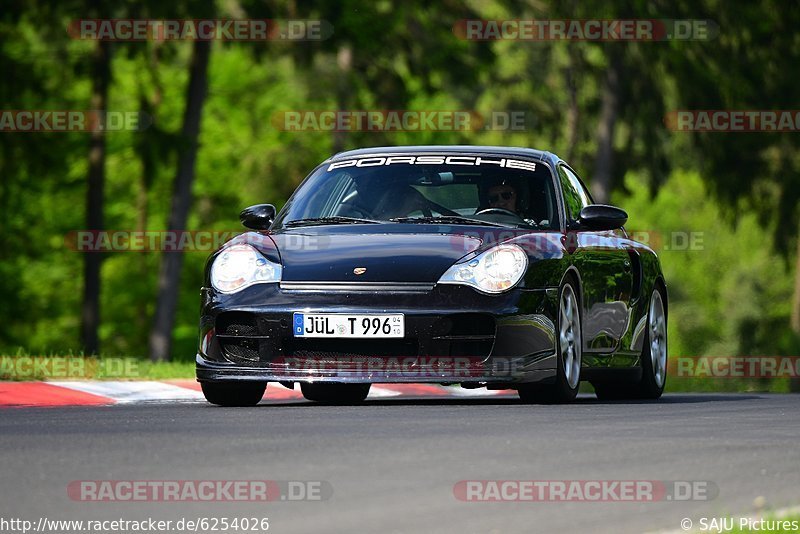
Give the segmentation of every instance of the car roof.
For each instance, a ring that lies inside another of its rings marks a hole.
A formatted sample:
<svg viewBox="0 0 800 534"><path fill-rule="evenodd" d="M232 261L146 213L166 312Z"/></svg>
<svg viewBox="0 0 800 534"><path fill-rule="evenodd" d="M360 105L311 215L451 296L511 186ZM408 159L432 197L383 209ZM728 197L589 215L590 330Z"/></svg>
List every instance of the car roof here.
<svg viewBox="0 0 800 534"><path fill-rule="evenodd" d="M545 151L521 147L470 145L412 145L408 146L390 146L363 148L338 153L325 161L336 161L349 158L368 156L375 156L393 154L424 153L448 153L481 154L486 153L495 155L520 156L556 164L560 159L555 154Z"/></svg>

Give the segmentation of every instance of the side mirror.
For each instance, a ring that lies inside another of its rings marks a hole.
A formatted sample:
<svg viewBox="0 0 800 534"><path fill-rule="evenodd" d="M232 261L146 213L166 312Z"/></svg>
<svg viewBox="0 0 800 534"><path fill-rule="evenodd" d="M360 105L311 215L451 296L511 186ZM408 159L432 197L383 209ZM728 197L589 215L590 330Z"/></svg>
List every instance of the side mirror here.
<svg viewBox="0 0 800 534"><path fill-rule="evenodd" d="M258 204L244 209L240 214L240 222L247 228L255 230L264 230L268 229L275 217L276 213L276 208L270 204Z"/></svg>
<svg viewBox="0 0 800 534"><path fill-rule="evenodd" d="M591 204L582 209L579 216L579 221L580 227L584 229L601 231L618 229L623 227L627 221L628 215L624 210L610 205L595 204Z"/></svg>

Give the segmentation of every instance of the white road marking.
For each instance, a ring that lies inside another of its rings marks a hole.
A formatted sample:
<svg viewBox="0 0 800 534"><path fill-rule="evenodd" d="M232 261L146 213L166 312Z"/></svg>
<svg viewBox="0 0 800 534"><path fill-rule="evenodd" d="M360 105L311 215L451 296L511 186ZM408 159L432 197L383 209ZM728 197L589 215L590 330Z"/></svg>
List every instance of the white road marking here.
<svg viewBox="0 0 800 534"><path fill-rule="evenodd" d="M201 392L166 383L153 381L61 381L47 383L49 384L106 397L118 403L129 403L166 400L205 400Z"/></svg>
<svg viewBox="0 0 800 534"><path fill-rule="evenodd" d="M488 390L484 388L471 389L467 389L459 387L445 387L449 395L461 397L489 397L501 394L501 390Z"/></svg>
<svg viewBox="0 0 800 534"><path fill-rule="evenodd" d="M373 386L370 389L370 391L367 398L381 398L394 397L399 396L404 394L402 392L384 388Z"/></svg>
<svg viewBox="0 0 800 534"><path fill-rule="evenodd" d="M109 399L109 404L126 404L148 402L205 401L203 394L199 391L178 385L155 381L54 381L47 384L104 397ZM373 385L368 396L369 399L378 399L408 396L417 397L426 395L411 387L404 391L405 384L393 384L389 387L384 387ZM503 392L493 390L479 389L465 389L457 387L430 385L442 391L445 395L431 395L436 398L457 397L489 397L497 395ZM278 400L284 399L282 394L279 399L270 399L270 390L268 389L263 401Z"/></svg>

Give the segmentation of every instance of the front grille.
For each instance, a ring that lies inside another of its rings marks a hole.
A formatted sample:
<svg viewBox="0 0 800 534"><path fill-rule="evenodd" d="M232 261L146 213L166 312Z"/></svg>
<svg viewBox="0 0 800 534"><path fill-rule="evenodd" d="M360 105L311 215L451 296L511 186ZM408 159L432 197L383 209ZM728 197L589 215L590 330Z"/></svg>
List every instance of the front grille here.
<svg viewBox="0 0 800 534"><path fill-rule="evenodd" d="M417 283L366 282L300 282L282 281L279 288L284 291L299 292L305 292L328 293L334 292L357 293L361 292L370 293L429 293L433 288L434 284Z"/></svg>
<svg viewBox="0 0 800 534"><path fill-rule="evenodd" d="M338 339L296 338L291 336L291 316L278 314L271 316L245 312L232 311L220 313L216 320L216 334L225 358L232 362L266 366L288 357L334 362L351 358L465 357L483 360L490 355L495 341L496 324L492 315L476 313L452 314L440 317L406 315L406 337L402 339Z"/></svg>
<svg viewBox="0 0 800 534"><path fill-rule="evenodd" d="M248 363L254 363L259 361L258 341L248 340L239 340L234 342L225 342L223 345L226 356L233 361L244 361Z"/></svg>
<svg viewBox="0 0 800 534"><path fill-rule="evenodd" d="M454 357L484 358L489 355L494 344L496 327L494 318L490 315L475 313L463 313L440 319L434 323L431 345L435 352Z"/></svg>
<svg viewBox="0 0 800 534"><path fill-rule="evenodd" d="M244 312L224 312L217 317L217 335L224 354L230 361L249 364L258 363L260 359L259 341L260 337L255 315Z"/></svg>
<svg viewBox="0 0 800 534"><path fill-rule="evenodd" d="M243 312L226 312L219 315L217 319L217 332L222 335L235 336L255 336L259 334L255 316L251 314Z"/></svg>

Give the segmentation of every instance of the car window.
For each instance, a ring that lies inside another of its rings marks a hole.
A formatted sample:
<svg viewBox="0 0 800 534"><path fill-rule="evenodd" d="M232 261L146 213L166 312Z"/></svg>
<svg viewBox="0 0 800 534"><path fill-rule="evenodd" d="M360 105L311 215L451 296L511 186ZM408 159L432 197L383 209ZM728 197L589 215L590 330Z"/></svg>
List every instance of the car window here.
<svg viewBox="0 0 800 534"><path fill-rule="evenodd" d="M472 209L479 204L479 189L477 184L452 184L443 186L419 185L412 186L418 191L427 199L436 203L445 205L450 208L457 211L461 209Z"/></svg>
<svg viewBox="0 0 800 534"><path fill-rule="evenodd" d="M426 156L410 156L363 158L329 164L320 168L305 181L276 219L275 227L301 219L341 217L388 221L405 218L465 217L490 223L550 230L557 230L559 226L555 188L549 168L541 163L490 156Z"/></svg>
<svg viewBox="0 0 800 534"><path fill-rule="evenodd" d="M579 192L585 205L593 204L594 202L586 186L579 176L572 171L571 169L567 168L566 170L568 174L571 178L571 180Z"/></svg>
<svg viewBox="0 0 800 534"><path fill-rule="evenodd" d="M578 219L582 208L592 203L591 198L580 180L570 169L563 165L559 165L559 176L563 192L566 212L568 221L574 221Z"/></svg>
<svg viewBox="0 0 800 534"><path fill-rule="evenodd" d="M306 198L307 202L301 204L297 212L297 218L307 218L316 216L319 213L333 213L337 205L341 204L348 195L353 195L354 182L349 173L343 172L338 174L330 180L319 184L319 194Z"/></svg>

